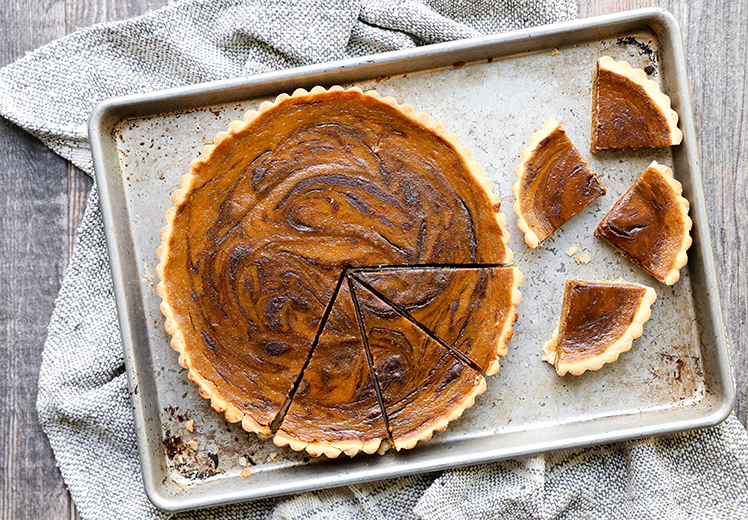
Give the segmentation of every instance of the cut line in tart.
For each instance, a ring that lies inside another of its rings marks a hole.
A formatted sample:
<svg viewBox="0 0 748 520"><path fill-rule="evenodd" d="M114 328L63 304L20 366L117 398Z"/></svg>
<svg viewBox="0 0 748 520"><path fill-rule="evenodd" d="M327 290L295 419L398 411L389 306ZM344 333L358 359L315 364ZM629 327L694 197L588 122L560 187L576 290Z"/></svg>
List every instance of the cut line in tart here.
<svg viewBox="0 0 748 520"><path fill-rule="evenodd" d="M552 339L544 345L543 360L554 365L559 376L569 373L576 375L600 369L604 364L616 361L621 353L630 350L634 339L640 337L643 332L643 324L650 319L652 305L657 297L653 288L617 280L610 282L571 280L566 281L561 314L558 328Z"/></svg>
<svg viewBox="0 0 748 520"><path fill-rule="evenodd" d="M661 91L657 82L649 79L643 69L633 68L627 61L616 61L606 55L597 60L592 92L591 152L595 153L602 150L680 145L683 133L678 129L678 115L671 107L670 98Z"/></svg>
<svg viewBox="0 0 748 520"><path fill-rule="evenodd" d="M289 407L274 438L274 443L279 446L289 445L296 451L305 450L315 457L324 454L333 459L342 453L353 456L360 451L371 454L381 448L386 449L389 437L371 372L353 301L347 280L343 280L328 315Z"/></svg>
<svg viewBox="0 0 748 520"><path fill-rule="evenodd" d="M682 186L674 177L671 169L654 161L634 182L616 203L597 227L595 234L607 241L633 262L666 285L673 285L680 277L680 269L686 265L688 258L686 252L693 242L690 233L692 221L688 215L689 203L682 195Z"/></svg>
<svg viewBox="0 0 748 520"><path fill-rule="evenodd" d="M476 396L482 394L486 388L485 379L409 320L353 279L351 283L365 336L370 353L394 446L397 450L413 448L418 442L430 439L434 432L444 430L449 422L460 417L464 410L472 406Z"/></svg>
<svg viewBox="0 0 748 520"><path fill-rule="evenodd" d="M417 269L409 268L354 272L353 276L386 301L392 304L413 321L432 334L444 344L456 351L487 375L495 375L499 369L499 360L507 353L507 342L515 335L512 326L517 318L517 307L522 297L519 287L523 280L521 272L515 267L489 267L453 266L428 269Z"/></svg>
<svg viewBox="0 0 748 520"><path fill-rule="evenodd" d="M554 119L547 119L539 132L534 133L531 137L529 146L522 151L520 165L514 170L517 181L512 188L516 201L512 209L518 216L518 226L524 234L526 244L531 248L535 248L550 236L566 222L606 192L599 179L569 139L563 127Z"/></svg>
<svg viewBox="0 0 748 520"><path fill-rule="evenodd" d="M345 399L371 404L370 394L357 394L350 388L336 388L332 401L324 401L321 380L326 372L317 360L329 357L335 343L344 346L350 365L360 371L350 381L366 385L358 345L335 316L339 307L351 306L334 299L349 270L394 265L428 269L437 265L509 265L513 257L499 198L491 190L491 184L466 148L460 146L457 137L408 105L355 89L316 87L309 92L301 89L264 104L216 135L213 144L204 148L172 197L173 207L168 211L158 250L161 306L179 361L213 408L247 430L317 455L373 450L382 432L361 439L329 438L322 433L335 427L317 425L305 434L289 421L283 426L286 409L295 416L319 415L339 397L342 411ZM304 391L315 383L321 402L311 404ZM343 411L335 420L345 422L351 414Z"/></svg>

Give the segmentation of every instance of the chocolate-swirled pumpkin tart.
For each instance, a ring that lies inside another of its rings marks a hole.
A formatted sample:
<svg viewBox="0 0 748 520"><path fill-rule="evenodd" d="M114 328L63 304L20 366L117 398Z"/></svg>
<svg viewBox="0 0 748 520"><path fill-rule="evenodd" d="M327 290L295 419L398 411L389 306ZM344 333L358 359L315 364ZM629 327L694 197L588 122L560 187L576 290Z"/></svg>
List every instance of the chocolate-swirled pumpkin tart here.
<svg viewBox="0 0 748 520"><path fill-rule="evenodd" d="M520 165L514 170L517 181L512 187L516 200L513 209L518 216L518 226L524 234L526 244L533 249L549 237L566 222L599 197L605 195L606 191L595 174L570 140L562 126L554 119L548 119L543 125L542 129L531 136L529 146L522 151Z"/></svg>
<svg viewBox="0 0 748 520"><path fill-rule="evenodd" d="M693 223L688 214L690 205L687 199L681 196L682 186L674 177L671 169L654 161L634 182L615 204L596 229L595 234L607 241L633 262L666 285L673 285L680 277L680 269L686 265L688 259L686 251L692 243L690 232Z"/></svg>
<svg viewBox="0 0 748 520"><path fill-rule="evenodd" d="M619 280L608 282L573 280L566 280L560 322L555 335L544 347L543 359L554 365L559 376L569 373L578 376L588 370L599 370L604 364L616 361L621 353L630 350L634 339L642 335L644 323L649 320L656 293L652 288Z"/></svg>
<svg viewBox="0 0 748 520"><path fill-rule="evenodd" d="M300 90L265 103L215 136L213 144L204 148L173 196L159 251L159 291L173 348L180 352L179 360L214 408L261 437L271 437L289 403L298 396L289 411L316 432L310 438L291 425L291 416L283 422L287 438L295 437L292 447L314 446L311 454L368 451L381 439L381 429L348 439L323 436L337 427L311 423L328 421L324 407L337 408L333 422L348 421L345 408L359 402L367 410L362 421L375 423L358 341L349 334L356 331L332 318L337 306L351 306L333 299L348 268L379 266L502 265L512 262L505 217L500 210L500 202L468 150L460 146L456 137L410 106L355 89L315 87L311 92ZM326 377L336 369L320 367L314 358L327 359L336 344L346 352L344 362L360 372L349 380L363 386L357 391L340 387L325 402L302 401L306 389L325 399Z"/></svg>
<svg viewBox="0 0 748 520"><path fill-rule="evenodd" d="M606 55L597 61L593 87L591 137L591 149L593 153L603 150L678 145L682 140L682 133L677 127L678 115L671 107L670 98L660 90L659 86L655 81L648 79L644 69L633 68L627 61L616 61Z"/></svg>

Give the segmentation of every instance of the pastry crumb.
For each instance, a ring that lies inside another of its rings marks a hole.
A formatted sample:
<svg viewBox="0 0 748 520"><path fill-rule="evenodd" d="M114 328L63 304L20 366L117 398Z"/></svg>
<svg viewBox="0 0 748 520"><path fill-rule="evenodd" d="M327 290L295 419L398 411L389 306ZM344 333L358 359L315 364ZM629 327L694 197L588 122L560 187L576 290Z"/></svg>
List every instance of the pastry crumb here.
<svg viewBox="0 0 748 520"><path fill-rule="evenodd" d="M591 260L588 254L586 252L584 255L580 257L579 255L575 256L575 260L578 265L583 264L588 264Z"/></svg>
<svg viewBox="0 0 748 520"><path fill-rule="evenodd" d="M194 430L194 420L190 420L186 422L185 427L189 432L193 432Z"/></svg>
<svg viewBox="0 0 748 520"><path fill-rule="evenodd" d="M191 440L186 444L194 450L196 450L198 446L198 444L196 440Z"/></svg>
<svg viewBox="0 0 748 520"><path fill-rule="evenodd" d="M252 473L250 469L246 468L244 468L241 472L240 474L241 478L246 478L252 475Z"/></svg>
<svg viewBox="0 0 748 520"><path fill-rule="evenodd" d="M560 52L558 48L553 48L551 52L546 53L550 56L556 56L560 55Z"/></svg>
<svg viewBox="0 0 748 520"><path fill-rule="evenodd" d="M278 454L276 453L278 452L271 452L269 455L269 460L273 462L276 460Z"/></svg>
<svg viewBox="0 0 748 520"><path fill-rule="evenodd" d="M575 255L579 252L581 248L581 244L573 244L566 252L567 256L571 257Z"/></svg>
<svg viewBox="0 0 748 520"><path fill-rule="evenodd" d="M244 457L240 457L238 460L238 464L243 467L246 467L248 464L248 462L246 458Z"/></svg>

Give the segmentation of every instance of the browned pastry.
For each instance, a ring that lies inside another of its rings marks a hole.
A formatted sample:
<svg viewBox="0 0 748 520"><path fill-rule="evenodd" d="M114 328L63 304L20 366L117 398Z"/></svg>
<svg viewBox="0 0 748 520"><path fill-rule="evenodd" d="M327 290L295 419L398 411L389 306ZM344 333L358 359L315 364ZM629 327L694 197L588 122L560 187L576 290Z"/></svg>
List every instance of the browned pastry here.
<svg viewBox="0 0 748 520"><path fill-rule="evenodd" d="M180 363L189 369L189 376L216 410L225 412L228 421L241 421L244 428L265 437L272 436L271 425L285 407L310 355L341 274L346 268L387 265L510 264L512 257L499 200L466 149L439 124L390 98L334 87L328 91L318 87L309 92L301 90L247 113L243 121L234 121L203 152L172 197L174 208L168 211L159 254L159 293L173 347L180 352Z"/></svg>
<svg viewBox="0 0 748 520"><path fill-rule="evenodd" d="M599 370L604 364L616 361L621 353L629 350L634 339L642 335L644 323L650 318L652 304L656 298L655 290L645 286L618 281L608 282L592 282L577 280L566 280L560 322L556 334L544 347L544 360L554 365L560 377L568 373L579 375L588 370Z"/></svg>
<svg viewBox="0 0 748 520"><path fill-rule="evenodd" d="M522 151L520 164L515 171L517 181L512 187L516 200L513 208L518 217L518 227L524 232L526 245L534 249L571 218L596 199L606 193L598 178L568 138L564 129L555 119L548 119L544 124L541 130L532 135L529 146Z"/></svg>
<svg viewBox="0 0 748 520"><path fill-rule="evenodd" d="M605 239L623 254L660 281L668 285L673 285L680 277L680 269L687 264L687 250L692 242L689 232L692 226L692 222L688 215L689 205L687 200L681 196L682 186L674 177L671 169L653 162L635 181L617 202L596 229L595 234Z"/></svg>
<svg viewBox="0 0 748 520"><path fill-rule="evenodd" d="M485 380L479 373L469 367L407 319L362 286L353 279L352 284L381 394L394 446L397 450L413 448L419 441L430 439L435 431L442 431L451 420L457 419L465 409L473 405L475 396L482 394L486 388Z"/></svg>
<svg viewBox="0 0 748 520"><path fill-rule="evenodd" d="M348 283L345 278L334 300L329 314L290 406L274 438L275 445L283 446L288 444L297 451L305 449L313 456L324 454L332 458L336 457L342 452L352 456L361 451L371 453L387 447L389 438L367 357Z"/></svg>
<svg viewBox="0 0 748 520"><path fill-rule="evenodd" d="M597 62L593 87L591 141L591 149L593 153L601 150L678 145L682 139L682 132L677 128L678 114L670 107L670 98L662 92L656 82L648 79L643 69L635 69L626 61L617 62L608 56L600 58Z"/></svg>
<svg viewBox="0 0 748 520"><path fill-rule="evenodd" d="M414 268L356 272L355 277L394 304L424 328L434 334L443 342L461 353L489 376L499 371L499 359L506 355L507 349L506 343L514 334L512 327L517 318L516 306L522 298L518 288L523 279L520 271L514 267L453 267L422 269Z"/></svg>

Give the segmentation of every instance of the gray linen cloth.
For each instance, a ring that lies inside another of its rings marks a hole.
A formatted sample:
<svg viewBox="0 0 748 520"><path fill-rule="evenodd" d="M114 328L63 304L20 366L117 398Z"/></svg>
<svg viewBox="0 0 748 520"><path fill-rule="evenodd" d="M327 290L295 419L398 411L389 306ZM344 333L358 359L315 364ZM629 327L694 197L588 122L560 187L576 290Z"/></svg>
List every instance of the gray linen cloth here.
<svg viewBox="0 0 748 520"><path fill-rule="evenodd" d="M94 103L109 97L244 75L509 30L575 18L577 5L570 0L409 0L201 1L189 0L129 21L94 26L51 43L0 70L0 114L27 130L88 174L93 172L85 122ZM703 431L531 457L480 466L180 514L178 518L372 519L383 518L473 519L484 518L748 518L748 435L733 415L720 426ZM100 210L94 186L49 329L40 374L37 412L82 519L171 517L155 509L146 498L141 481L122 352Z"/></svg>

